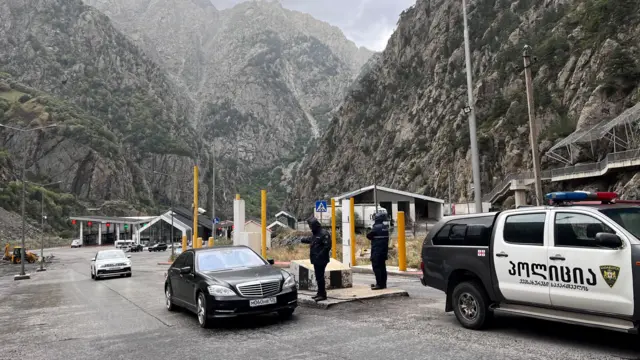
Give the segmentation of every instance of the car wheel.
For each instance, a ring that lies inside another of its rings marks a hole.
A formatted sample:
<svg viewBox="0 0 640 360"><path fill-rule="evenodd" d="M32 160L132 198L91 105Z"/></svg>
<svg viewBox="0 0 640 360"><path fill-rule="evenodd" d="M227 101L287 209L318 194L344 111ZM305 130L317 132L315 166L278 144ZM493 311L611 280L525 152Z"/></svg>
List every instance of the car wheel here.
<svg viewBox="0 0 640 360"><path fill-rule="evenodd" d="M279 317L284 320L290 319L292 317L295 310L296 309L281 309L283 310L279 310L278 313Z"/></svg>
<svg viewBox="0 0 640 360"><path fill-rule="evenodd" d="M165 287L165 305L168 311L173 311L177 310L177 306L173 304L172 299L172 292L170 284L166 284Z"/></svg>
<svg viewBox="0 0 640 360"><path fill-rule="evenodd" d="M95 274L94 276L93 272L91 272L91 279L94 279L95 281Z"/></svg>
<svg viewBox="0 0 640 360"><path fill-rule="evenodd" d="M201 328L207 328L211 327L212 322L210 318L208 318L206 300L204 293L200 291L197 298L197 313L198 321Z"/></svg>
<svg viewBox="0 0 640 360"><path fill-rule="evenodd" d="M463 327L470 329L478 330L483 328L489 323L492 318L493 313L489 311L489 300L482 285L474 281L460 283L454 288L451 299L454 312L457 319Z"/></svg>

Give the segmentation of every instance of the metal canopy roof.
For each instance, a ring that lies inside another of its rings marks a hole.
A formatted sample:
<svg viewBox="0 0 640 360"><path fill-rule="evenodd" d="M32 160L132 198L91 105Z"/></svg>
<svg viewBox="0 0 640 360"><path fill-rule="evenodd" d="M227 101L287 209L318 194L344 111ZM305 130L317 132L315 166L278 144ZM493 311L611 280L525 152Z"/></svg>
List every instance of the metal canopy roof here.
<svg viewBox="0 0 640 360"><path fill-rule="evenodd" d="M601 122L586 130L577 131L573 133L553 146L549 151L553 151L566 146L577 143L584 143L605 138L614 127L625 125L630 125L636 122L640 121L640 102L634 106L624 111L624 112L614 119Z"/></svg>
<svg viewBox="0 0 640 360"><path fill-rule="evenodd" d="M418 194L402 191L381 186L377 186L377 190L391 193L432 202L440 203L444 203L444 200ZM374 184L366 187L351 192L345 193L336 197L333 197L336 201L341 200L346 198L350 198L372 190L374 189Z"/></svg>
<svg viewBox="0 0 640 360"><path fill-rule="evenodd" d="M69 218L72 220L86 221L90 221L98 223L109 223L136 224L145 223L150 220L155 218L155 216L141 217L120 217L98 216L70 216Z"/></svg>

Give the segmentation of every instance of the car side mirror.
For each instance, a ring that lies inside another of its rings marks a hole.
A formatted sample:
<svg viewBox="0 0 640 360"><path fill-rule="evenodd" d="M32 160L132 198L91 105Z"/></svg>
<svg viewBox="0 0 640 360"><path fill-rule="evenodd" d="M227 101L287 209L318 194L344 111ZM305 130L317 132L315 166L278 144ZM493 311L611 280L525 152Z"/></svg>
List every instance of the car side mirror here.
<svg viewBox="0 0 640 360"><path fill-rule="evenodd" d="M275 263L274 259L269 259L267 260L269 264L274 265Z"/></svg>
<svg viewBox="0 0 640 360"><path fill-rule="evenodd" d="M609 233L601 232L596 234L595 239L597 245L603 247L612 249L616 249L622 247L623 243L621 239L618 235Z"/></svg>
<svg viewBox="0 0 640 360"><path fill-rule="evenodd" d="M191 267L184 267L180 268L180 274L187 274L191 273Z"/></svg>
<svg viewBox="0 0 640 360"><path fill-rule="evenodd" d="M131 258L131 255L127 255L127 258Z"/></svg>
<svg viewBox="0 0 640 360"><path fill-rule="evenodd" d="M95 257L91 259L92 262L96 260Z"/></svg>

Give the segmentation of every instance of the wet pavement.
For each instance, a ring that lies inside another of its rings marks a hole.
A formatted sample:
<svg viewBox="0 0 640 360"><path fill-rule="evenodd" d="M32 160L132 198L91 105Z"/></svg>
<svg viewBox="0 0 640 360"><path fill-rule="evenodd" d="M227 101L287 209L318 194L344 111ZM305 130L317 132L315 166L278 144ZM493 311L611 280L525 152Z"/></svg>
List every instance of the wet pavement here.
<svg viewBox="0 0 640 360"><path fill-rule="evenodd" d="M600 330L514 317L500 317L493 328L480 332L466 330L460 327L451 313L444 313L444 295L437 291L422 287L416 278L389 277L389 285L401 287L409 292L410 297L353 302L325 310L300 307L291 321L280 321L277 316L265 316L223 321L211 330L199 329L195 316L182 312L171 313L165 310L162 288L166 266L157 265L158 261L167 260L169 253L131 253L134 270L132 278L118 278L96 281L90 280L89 263L96 249L64 249L49 250L56 256L46 272L35 273L36 265L27 265L31 280L14 281L13 277L19 270L19 266L0 264L0 337L2 344L0 359L137 359L142 360L162 358L207 359L521 359L640 359L640 347L635 336ZM374 282L372 275L354 274L354 283L364 285Z"/></svg>

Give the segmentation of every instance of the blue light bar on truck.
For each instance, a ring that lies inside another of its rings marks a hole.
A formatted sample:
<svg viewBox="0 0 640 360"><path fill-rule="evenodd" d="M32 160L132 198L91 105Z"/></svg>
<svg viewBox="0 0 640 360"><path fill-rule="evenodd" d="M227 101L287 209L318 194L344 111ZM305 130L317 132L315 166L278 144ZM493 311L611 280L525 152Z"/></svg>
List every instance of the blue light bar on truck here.
<svg viewBox="0 0 640 360"><path fill-rule="evenodd" d="M559 202L582 201L598 201L609 202L613 201L618 197L617 193L613 192L592 192L577 191L573 192L555 192L546 194L544 197L552 202Z"/></svg>

